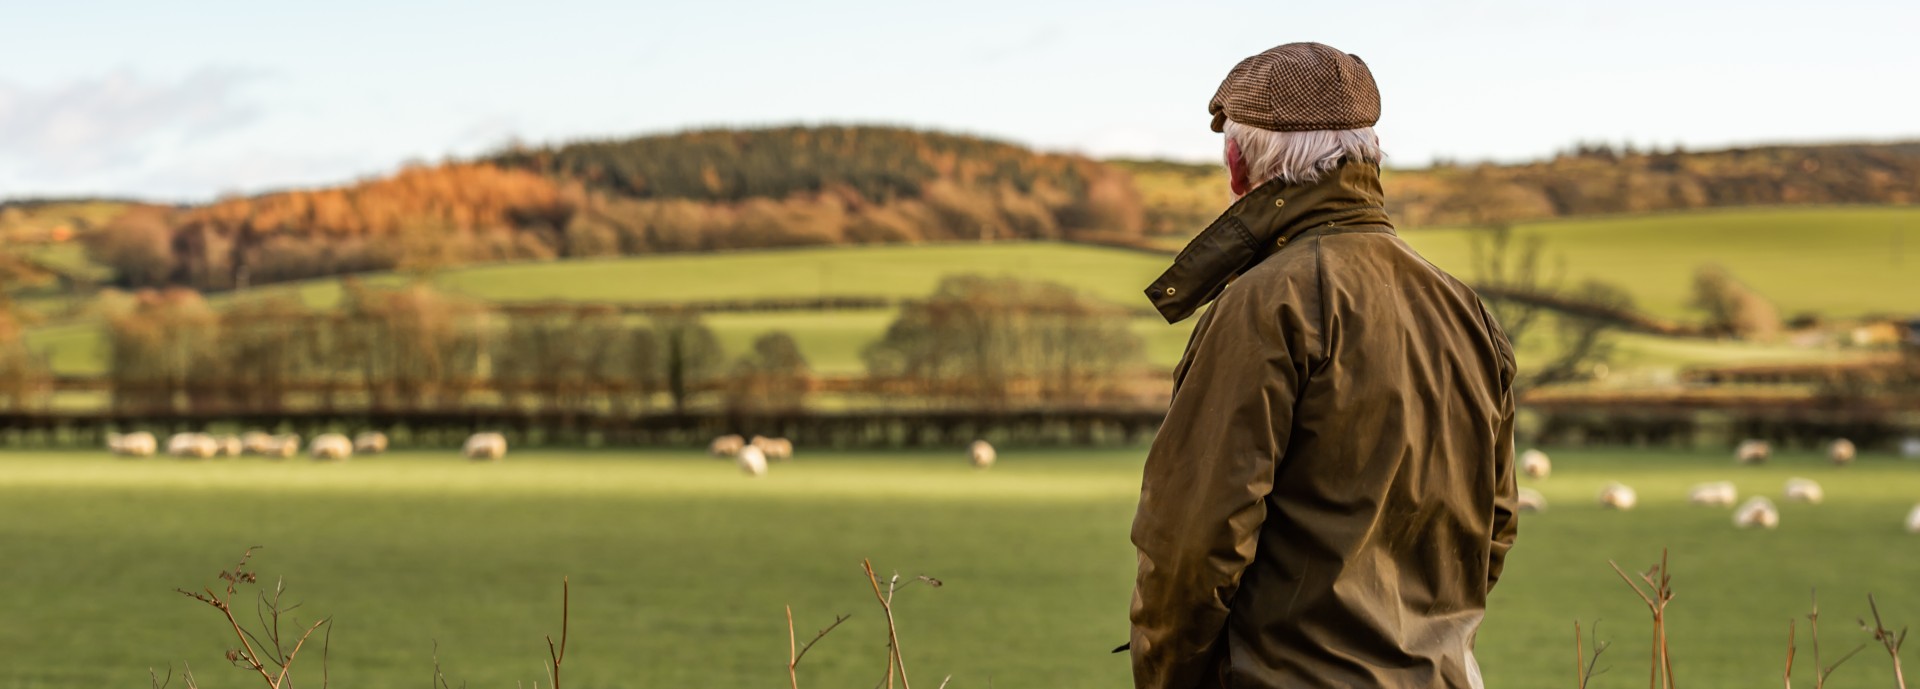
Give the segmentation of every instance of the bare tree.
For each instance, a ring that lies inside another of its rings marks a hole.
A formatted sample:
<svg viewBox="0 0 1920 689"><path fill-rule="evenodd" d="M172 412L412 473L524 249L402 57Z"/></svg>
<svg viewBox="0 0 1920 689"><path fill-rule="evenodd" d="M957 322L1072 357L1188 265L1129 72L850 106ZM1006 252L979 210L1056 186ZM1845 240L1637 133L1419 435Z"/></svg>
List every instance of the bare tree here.
<svg viewBox="0 0 1920 689"><path fill-rule="evenodd" d="M1542 266L1542 240L1533 235L1516 242L1511 226L1500 222L1476 233L1470 244L1475 283L1493 316L1499 322L1516 351L1542 351L1546 354L1539 362L1524 361L1514 384L1517 391L1582 379L1611 356L1612 344L1608 336L1613 324L1589 314L1552 310L1549 302L1583 302L1603 306L1602 310L1631 308L1631 299L1622 289L1597 281L1587 281L1572 289L1564 287L1564 258L1548 268Z"/></svg>

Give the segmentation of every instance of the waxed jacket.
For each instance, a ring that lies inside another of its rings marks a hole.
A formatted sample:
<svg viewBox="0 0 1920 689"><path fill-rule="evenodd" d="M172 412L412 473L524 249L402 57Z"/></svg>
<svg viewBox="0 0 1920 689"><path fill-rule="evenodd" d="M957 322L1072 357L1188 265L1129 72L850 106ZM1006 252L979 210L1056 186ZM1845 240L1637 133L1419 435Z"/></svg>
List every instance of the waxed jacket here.
<svg viewBox="0 0 1920 689"><path fill-rule="evenodd" d="M1400 239L1386 217L1376 164L1347 162L1315 184L1263 184L1238 201L1185 249L1147 295L1171 323L1213 303L1197 324L1176 375L1171 407L1148 455L1132 540L1139 553L1130 642L1135 683L1140 688L1480 688L1471 645L1517 529L1513 459L1514 357L1507 338L1471 289L1426 261Z"/></svg>

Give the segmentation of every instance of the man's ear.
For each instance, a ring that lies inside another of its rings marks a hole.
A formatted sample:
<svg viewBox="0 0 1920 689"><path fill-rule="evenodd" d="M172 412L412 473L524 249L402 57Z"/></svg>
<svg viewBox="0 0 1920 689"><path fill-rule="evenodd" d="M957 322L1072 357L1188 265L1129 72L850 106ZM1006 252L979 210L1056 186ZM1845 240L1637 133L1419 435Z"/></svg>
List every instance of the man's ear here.
<svg viewBox="0 0 1920 689"><path fill-rule="evenodd" d="M1230 175L1230 188L1235 197L1243 196L1251 190L1245 162L1242 157L1236 141L1229 135L1226 144L1226 151L1227 165Z"/></svg>

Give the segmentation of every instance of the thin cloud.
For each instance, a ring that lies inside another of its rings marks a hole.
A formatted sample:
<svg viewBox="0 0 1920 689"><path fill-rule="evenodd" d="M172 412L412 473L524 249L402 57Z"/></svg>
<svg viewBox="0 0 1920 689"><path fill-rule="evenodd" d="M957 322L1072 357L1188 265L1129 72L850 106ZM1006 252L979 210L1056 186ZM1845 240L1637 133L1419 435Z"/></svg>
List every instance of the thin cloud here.
<svg viewBox="0 0 1920 689"><path fill-rule="evenodd" d="M154 82L127 69L40 89L0 82L0 161L11 161L16 174L58 179L144 164L154 149L168 145L194 143L244 127L258 118L258 110L241 99L239 90L253 75L233 70L203 69L174 82Z"/></svg>

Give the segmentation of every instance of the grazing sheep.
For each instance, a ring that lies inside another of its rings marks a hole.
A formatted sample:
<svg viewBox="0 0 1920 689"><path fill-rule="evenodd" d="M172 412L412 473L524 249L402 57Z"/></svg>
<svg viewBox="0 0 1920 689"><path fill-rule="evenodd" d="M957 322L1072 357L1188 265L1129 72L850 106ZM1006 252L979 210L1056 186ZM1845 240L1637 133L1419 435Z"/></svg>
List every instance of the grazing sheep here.
<svg viewBox="0 0 1920 689"><path fill-rule="evenodd" d="M1844 438L1836 440L1828 446L1828 454L1830 461L1836 465L1847 465L1852 463L1856 457L1857 449L1853 442Z"/></svg>
<svg viewBox="0 0 1920 689"><path fill-rule="evenodd" d="M1521 470L1526 476L1536 479L1547 479L1551 472L1551 461L1545 453L1537 449L1529 449L1522 454L1520 460Z"/></svg>
<svg viewBox="0 0 1920 689"><path fill-rule="evenodd" d="M388 438L384 433L373 431L359 433L354 439L353 443L355 452L361 454L377 454L385 452L388 447Z"/></svg>
<svg viewBox="0 0 1920 689"><path fill-rule="evenodd" d="M1632 509L1637 503L1637 493L1630 487L1617 482L1613 482L1608 484L1603 488L1598 497L1600 504L1604 507L1623 511Z"/></svg>
<svg viewBox="0 0 1920 689"><path fill-rule="evenodd" d="M1804 502L1817 505L1823 501L1824 495L1821 486L1813 480L1802 478L1789 478L1785 485L1785 496L1788 501Z"/></svg>
<svg viewBox="0 0 1920 689"><path fill-rule="evenodd" d="M995 448L989 443L983 439L973 441L969 448L969 459L972 466L976 468L983 469L991 467L997 461L997 454Z"/></svg>
<svg viewBox="0 0 1920 689"><path fill-rule="evenodd" d="M1905 523L1905 528L1909 533L1920 534L1920 505L1916 505L1908 514Z"/></svg>
<svg viewBox="0 0 1920 689"><path fill-rule="evenodd" d="M1736 449L1735 456L1738 463L1748 465L1755 465L1765 463L1770 456L1770 445L1765 441L1749 439L1741 442Z"/></svg>
<svg viewBox="0 0 1920 689"><path fill-rule="evenodd" d="M168 452L172 456L187 458L211 458L218 450L218 443L209 435L202 433L179 433L169 437Z"/></svg>
<svg viewBox="0 0 1920 689"><path fill-rule="evenodd" d="M717 437L710 442L709 451L714 457L728 458L737 456L745 446L745 439L736 433Z"/></svg>
<svg viewBox="0 0 1920 689"><path fill-rule="evenodd" d="M767 460L764 453L759 447L748 445L741 450L736 460L737 464L744 473L751 477L764 477L767 473Z"/></svg>
<svg viewBox="0 0 1920 689"><path fill-rule="evenodd" d="M279 446L276 436L260 431L247 431L240 436L243 451L249 454L268 455Z"/></svg>
<svg viewBox="0 0 1920 689"><path fill-rule="evenodd" d="M214 437L216 444L215 456L228 457L236 457L241 455L244 451L243 443L240 437L233 435L223 435Z"/></svg>
<svg viewBox="0 0 1920 689"><path fill-rule="evenodd" d="M1776 528L1779 521L1779 513L1773 502L1764 496L1755 496L1742 503L1733 516L1733 524L1738 528L1752 528L1756 527L1768 529Z"/></svg>
<svg viewBox="0 0 1920 689"><path fill-rule="evenodd" d="M462 454L467 458L478 461L497 461L503 459L507 451L507 442L502 434L495 432L476 433L469 437L463 446Z"/></svg>
<svg viewBox="0 0 1920 689"><path fill-rule="evenodd" d="M1737 489L1731 481L1719 481L1695 485L1689 492L1689 502L1694 505L1709 506L1730 507L1734 505L1738 498Z"/></svg>
<svg viewBox="0 0 1920 689"><path fill-rule="evenodd" d="M296 434L270 436L258 453L263 456L276 459L285 459L293 457L299 453L301 445L301 437Z"/></svg>
<svg viewBox="0 0 1920 689"><path fill-rule="evenodd" d="M793 450L791 441L784 438L770 438L755 436L748 444L753 447L759 448L767 459L773 461L783 461L791 458Z"/></svg>
<svg viewBox="0 0 1920 689"><path fill-rule="evenodd" d="M108 433L108 444L110 451L117 455L132 457L144 457L153 455L157 449L157 440L152 434L144 431L126 434Z"/></svg>
<svg viewBox="0 0 1920 689"><path fill-rule="evenodd" d="M1529 488L1522 487L1518 489L1517 510L1522 513L1540 513L1547 511L1547 501L1543 494L1536 490Z"/></svg>
<svg viewBox="0 0 1920 689"><path fill-rule="evenodd" d="M345 460L350 458L353 453L353 446L351 442L345 435L337 433L326 433L314 438L309 447L309 453L315 460Z"/></svg>
<svg viewBox="0 0 1920 689"><path fill-rule="evenodd" d="M1902 440L1900 444L1900 452L1902 456L1907 459L1920 459L1920 437L1910 437Z"/></svg>

